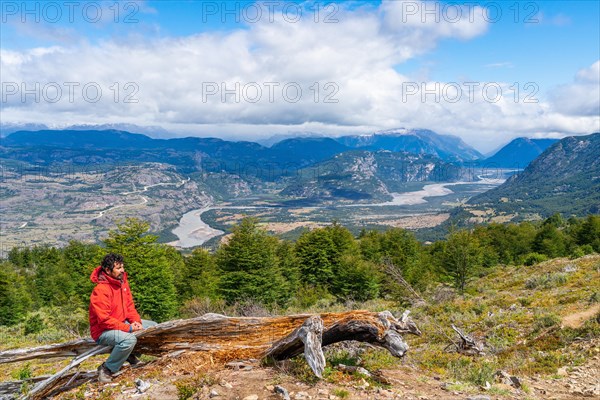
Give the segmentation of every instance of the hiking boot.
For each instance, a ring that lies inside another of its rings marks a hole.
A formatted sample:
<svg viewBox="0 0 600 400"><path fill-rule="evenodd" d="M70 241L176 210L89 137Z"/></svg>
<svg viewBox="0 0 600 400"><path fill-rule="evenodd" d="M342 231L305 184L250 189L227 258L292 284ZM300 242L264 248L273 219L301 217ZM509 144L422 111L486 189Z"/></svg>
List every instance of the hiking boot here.
<svg viewBox="0 0 600 400"><path fill-rule="evenodd" d="M98 367L98 381L101 383L108 383L112 381L112 372L106 367L104 363Z"/></svg>
<svg viewBox="0 0 600 400"><path fill-rule="evenodd" d="M140 361L138 358L139 355L137 354L131 353L127 359L125 360L132 366L134 366L140 363Z"/></svg>

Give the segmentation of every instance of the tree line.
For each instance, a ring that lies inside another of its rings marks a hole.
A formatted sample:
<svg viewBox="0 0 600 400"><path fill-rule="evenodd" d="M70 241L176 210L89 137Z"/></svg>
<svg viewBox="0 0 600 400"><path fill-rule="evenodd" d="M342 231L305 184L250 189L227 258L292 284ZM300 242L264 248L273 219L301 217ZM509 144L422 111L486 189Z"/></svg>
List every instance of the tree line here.
<svg viewBox="0 0 600 400"><path fill-rule="evenodd" d="M478 226L472 230L452 230L443 241L420 243L410 231L394 228L383 232L364 230L356 237L346 228L334 222L329 226L304 232L295 242L281 240L262 229L259 221L253 218L244 218L214 253L199 247L186 256L173 247L157 242L158 236L149 233L149 223L131 217L118 225L100 245L72 241L65 247L38 246L29 248L14 247L0 263L0 325L13 325L26 320L37 310L47 307L58 307L83 313L87 309L93 284L88 277L106 253L115 252L123 255L136 305L142 315L159 322L181 316L184 305L200 298L230 304L246 301L256 302L267 308L308 308L324 298L334 301L363 301L380 298L402 301L408 296L404 288L386 272L384 265L391 265L416 289L422 291L440 284L450 284L461 292L467 290L470 279L484 275L498 265L533 265L549 258L570 256L575 257L600 251L600 215L565 220L557 214L543 221Z"/></svg>

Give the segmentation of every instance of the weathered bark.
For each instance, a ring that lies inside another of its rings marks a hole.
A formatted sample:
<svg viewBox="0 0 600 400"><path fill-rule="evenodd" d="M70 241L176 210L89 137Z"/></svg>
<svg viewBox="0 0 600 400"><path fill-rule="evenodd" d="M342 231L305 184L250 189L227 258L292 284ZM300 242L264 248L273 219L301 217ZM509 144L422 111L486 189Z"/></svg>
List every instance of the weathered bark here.
<svg viewBox="0 0 600 400"><path fill-rule="evenodd" d="M37 347L35 348L17 349L0 352L0 364L35 359L77 356L98 345L91 339L81 339L74 341Z"/></svg>
<svg viewBox="0 0 600 400"><path fill-rule="evenodd" d="M97 371L89 371L83 372L79 371L77 372L73 372L62 376L59 380L58 384L55 389L48 393L48 397L79 386L96 378L97 376ZM52 376L47 375L18 381L6 382L0 382L0 398L12 396L20 392L23 385L30 385L44 381L50 378Z"/></svg>
<svg viewBox="0 0 600 400"><path fill-rule="evenodd" d="M296 329L289 335L275 343L264 355L265 358L271 358L277 360L287 359L303 352L306 360L317 377L322 378L325 366L325 358L322 350L323 320L318 316L310 316L300 327Z"/></svg>
<svg viewBox="0 0 600 400"><path fill-rule="evenodd" d="M70 364L57 373L51 376L47 379L35 385L33 389L24 398L39 399L47 397L52 392L59 382L67 373L71 369L80 364L87 359L95 355L99 354L108 350L107 346L98 346L91 349L75 358Z"/></svg>
<svg viewBox="0 0 600 400"><path fill-rule="evenodd" d="M347 340L355 340L370 343L387 349L395 356L400 357L404 355L408 348L400 334L405 332L419 335L421 333L406 311L398 321L389 311L378 313L363 311L352 311L343 313L326 313L318 315L301 315L270 317L229 317L217 314L207 314L193 319L169 321L136 333L138 340L134 351L149 355L160 356L180 350L199 351L234 351L242 349L249 358L269 358L280 360L288 358L304 353L307 361L317 376L321 376L326 362L321 347L334 343ZM90 356L107 352L108 348L96 345L90 340L80 340L72 342L29 349L12 350L0 352L0 364L37 358L43 358L77 356L72 363L57 374L38 384L28 396L32 399L41 398L52 391L68 371Z"/></svg>
<svg viewBox="0 0 600 400"><path fill-rule="evenodd" d="M266 353L274 343L290 334L304 323L312 315L301 315L270 317L229 317L218 314L206 314L192 319L169 321L136 333L138 340L135 351L150 355L159 356L178 350L207 351L241 348L248 349L256 359L262 356L262 352ZM398 321L390 312L375 313L366 311L352 311L341 313L325 313L320 315L324 325L323 346L345 340L360 340L386 347L385 332L408 333L420 335L420 332L406 311ZM76 356L80 355L93 348L98 347L91 339L82 339L74 341L25 349L8 350L0 352L0 364L35 359ZM294 356L303 352L299 351L290 355Z"/></svg>

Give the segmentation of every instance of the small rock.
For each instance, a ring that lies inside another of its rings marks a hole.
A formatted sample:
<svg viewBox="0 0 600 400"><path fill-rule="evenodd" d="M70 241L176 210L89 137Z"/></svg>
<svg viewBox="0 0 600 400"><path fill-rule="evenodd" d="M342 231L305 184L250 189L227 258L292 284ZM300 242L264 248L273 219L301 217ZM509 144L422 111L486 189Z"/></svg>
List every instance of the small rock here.
<svg viewBox="0 0 600 400"><path fill-rule="evenodd" d="M219 395L219 393L214 389L212 389L209 394L210 399L211 398L218 397Z"/></svg>
<svg viewBox="0 0 600 400"><path fill-rule="evenodd" d="M330 393L326 390L322 389L318 389L317 393L321 395L327 395Z"/></svg>
<svg viewBox="0 0 600 400"><path fill-rule="evenodd" d="M519 378L515 376L510 376L511 385L516 388L518 389L521 388L522 384Z"/></svg>
<svg viewBox="0 0 600 400"><path fill-rule="evenodd" d="M228 368L236 370L242 370L249 371L253 369L253 367L243 362L235 361L237 362L230 362L224 365Z"/></svg>
<svg viewBox="0 0 600 400"><path fill-rule="evenodd" d="M150 388L150 384L138 378L134 382L136 386L137 392L141 394L148 390Z"/></svg>
<svg viewBox="0 0 600 400"><path fill-rule="evenodd" d="M258 400L258 395L254 394L247 396L242 399L244 400Z"/></svg>
<svg viewBox="0 0 600 400"><path fill-rule="evenodd" d="M227 389L231 389L234 387L231 384L225 381L224 381L220 383L221 386Z"/></svg>
<svg viewBox="0 0 600 400"><path fill-rule="evenodd" d="M274 391L275 393L281 395L279 396L285 400L290 400L290 396L287 390L283 387L279 385L275 385L274 387Z"/></svg>
<svg viewBox="0 0 600 400"><path fill-rule="evenodd" d="M577 271L577 267L576 266L572 264L569 264L564 267L563 272L568 273L569 273Z"/></svg>
<svg viewBox="0 0 600 400"><path fill-rule="evenodd" d="M272 385L265 385L265 389L268 391L274 391L274 386Z"/></svg>
<svg viewBox="0 0 600 400"><path fill-rule="evenodd" d="M468 397L467 398L466 400L490 400L492 399L488 396L484 395L477 395Z"/></svg>
<svg viewBox="0 0 600 400"><path fill-rule="evenodd" d="M301 391L297 393L296 394L294 398L297 400L309 399L310 397L308 393L306 392Z"/></svg>
<svg viewBox="0 0 600 400"><path fill-rule="evenodd" d="M504 371L500 370L498 370L494 375L496 381L504 384L511 385L511 382L510 375Z"/></svg>

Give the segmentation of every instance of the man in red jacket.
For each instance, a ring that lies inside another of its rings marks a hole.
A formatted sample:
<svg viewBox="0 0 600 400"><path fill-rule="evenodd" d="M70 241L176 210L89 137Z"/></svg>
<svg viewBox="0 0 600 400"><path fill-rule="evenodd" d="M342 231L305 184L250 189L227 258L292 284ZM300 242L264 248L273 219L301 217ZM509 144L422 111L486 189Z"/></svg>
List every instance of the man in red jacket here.
<svg viewBox="0 0 600 400"><path fill-rule="evenodd" d="M137 341L134 332L156 325L153 321L142 320L136 310L124 268L123 256L111 253L105 256L100 266L93 271L90 278L96 285L90 297L89 317L91 336L99 345L114 346L109 357L98 369L99 373L98 380L103 383L110 382L113 374L119 370L126 360L132 365L138 362L137 358L132 353Z"/></svg>

